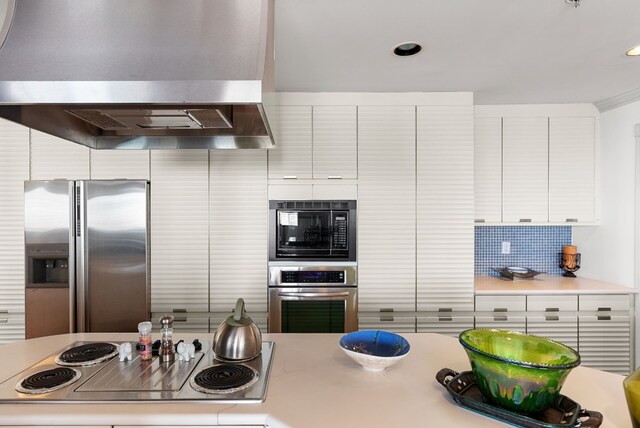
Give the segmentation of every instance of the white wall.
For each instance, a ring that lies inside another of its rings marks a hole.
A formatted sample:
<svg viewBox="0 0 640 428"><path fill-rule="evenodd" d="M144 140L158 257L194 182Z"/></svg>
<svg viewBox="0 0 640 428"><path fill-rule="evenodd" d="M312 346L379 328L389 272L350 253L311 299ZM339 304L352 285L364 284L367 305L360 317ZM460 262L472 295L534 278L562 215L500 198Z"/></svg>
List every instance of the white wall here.
<svg viewBox="0 0 640 428"><path fill-rule="evenodd" d="M634 261L635 177L635 148L634 125L640 122L640 101L601 114L600 120L601 130L601 227L574 227L573 232L573 240L582 256L582 264L578 275L605 281L629 287L634 287Z"/></svg>

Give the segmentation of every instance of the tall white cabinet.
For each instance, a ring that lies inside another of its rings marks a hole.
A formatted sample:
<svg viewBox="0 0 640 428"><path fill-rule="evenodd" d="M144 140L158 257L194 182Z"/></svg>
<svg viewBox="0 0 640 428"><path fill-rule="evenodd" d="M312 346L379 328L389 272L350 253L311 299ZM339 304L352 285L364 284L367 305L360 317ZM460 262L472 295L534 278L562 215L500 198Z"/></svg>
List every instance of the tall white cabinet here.
<svg viewBox="0 0 640 428"><path fill-rule="evenodd" d="M359 311L415 311L416 257L416 241L415 232L416 222L415 107L411 106L359 106L358 112L358 277Z"/></svg>
<svg viewBox="0 0 640 428"><path fill-rule="evenodd" d="M0 344L17 340L24 339L24 210L24 180L29 179L29 129L5 120L0 120L0 300Z"/></svg>

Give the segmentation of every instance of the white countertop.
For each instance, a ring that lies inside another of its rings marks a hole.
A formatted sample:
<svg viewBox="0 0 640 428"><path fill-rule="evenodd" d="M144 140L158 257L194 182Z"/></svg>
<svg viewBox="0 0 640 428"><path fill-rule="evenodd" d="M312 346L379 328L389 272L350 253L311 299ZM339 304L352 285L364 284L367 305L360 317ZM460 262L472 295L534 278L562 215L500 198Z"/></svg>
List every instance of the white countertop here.
<svg viewBox="0 0 640 428"><path fill-rule="evenodd" d="M448 427L502 427L506 425L457 406L442 386L435 381L435 374L445 366L460 372L471 369L466 355L456 339L436 334L410 333L404 335L411 344L411 354L384 372L373 373L363 370L337 347L340 334L264 334L264 340L276 341L274 357L266 401L257 405L220 405L204 403L68 404L0 404L0 425L176 425L265 424L272 427ZM630 427L631 423L626 408L621 376L584 367L577 367L569 375L562 392L586 408L599 411L605 416L603 427ZM0 346L0 380L4 381L56 351L77 340L136 340L136 335L102 333L65 335L30 340ZM206 339L201 335L176 333L176 339Z"/></svg>
<svg viewBox="0 0 640 428"><path fill-rule="evenodd" d="M475 276L475 294L478 295L486 294L490 295L515 294L634 294L639 292L636 289L581 277L571 278L561 276L539 275L532 279L519 279L511 280L503 278L491 276Z"/></svg>

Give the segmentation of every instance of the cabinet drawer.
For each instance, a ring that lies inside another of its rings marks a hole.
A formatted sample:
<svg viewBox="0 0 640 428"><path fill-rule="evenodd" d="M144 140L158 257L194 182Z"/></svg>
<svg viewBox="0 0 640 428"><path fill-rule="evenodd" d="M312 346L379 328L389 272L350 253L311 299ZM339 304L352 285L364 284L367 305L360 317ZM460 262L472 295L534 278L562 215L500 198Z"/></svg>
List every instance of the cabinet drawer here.
<svg viewBox="0 0 640 428"><path fill-rule="evenodd" d="M416 318L411 316L401 316L397 313L389 313L389 315L375 316L360 316L358 321L359 325L358 326L359 330L374 330L379 329L399 333L412 333L416 331Z"/></svg>
<svg viewBox="0 0 640 428"><path fill-rule="evenodd" d="M631 295L624 294L622 295L579 295L579 307L580 311L629 311L631 307Z"/></svg>
<svg viewBox="0 0 640 428"><path fill-rule="evenodd" d="M556 312L563 311L577 311L578 307L578 301L577 296L565 295L561 296L555 295L529 295L527 298L527 310L530 311Z"/></svg>
<svg viewBox="0 0 640 428"><path fill-rule="evenodd" d="M476 296L475 299L476 311L502 312L525 311L526 309L526 296L522 295L512 296L493 296Z"/></svg>
<svg viewBox="0 0 640 428"><path fill-rule="evenodd" d="M417 333L436 333L456 337L463 331L474 327L474 316L455 316L443 314L442 315L421 317L417 317Z"/></svg>
<svg viewBox="0 0 640 428"><path fill-rule="evenodd" d="M526 332L526 316L509 316L496 313L494 316L483 316L475 317L475 328L491 328L524 332Z"/></svg>

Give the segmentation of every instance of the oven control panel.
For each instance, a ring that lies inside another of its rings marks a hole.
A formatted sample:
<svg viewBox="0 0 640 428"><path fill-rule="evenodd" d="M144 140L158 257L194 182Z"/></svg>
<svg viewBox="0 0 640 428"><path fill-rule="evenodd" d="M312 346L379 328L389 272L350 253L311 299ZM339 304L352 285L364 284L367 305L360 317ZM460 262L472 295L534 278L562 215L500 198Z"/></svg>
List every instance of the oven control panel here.
<svg viewBox="0 0 640 428"><path fill-rule="evenodd" d="M328 283L345 284L345 270L333 271L317 271L305 270L303 271L281 271L281 283L285 284L290 283Z"/></svg>

